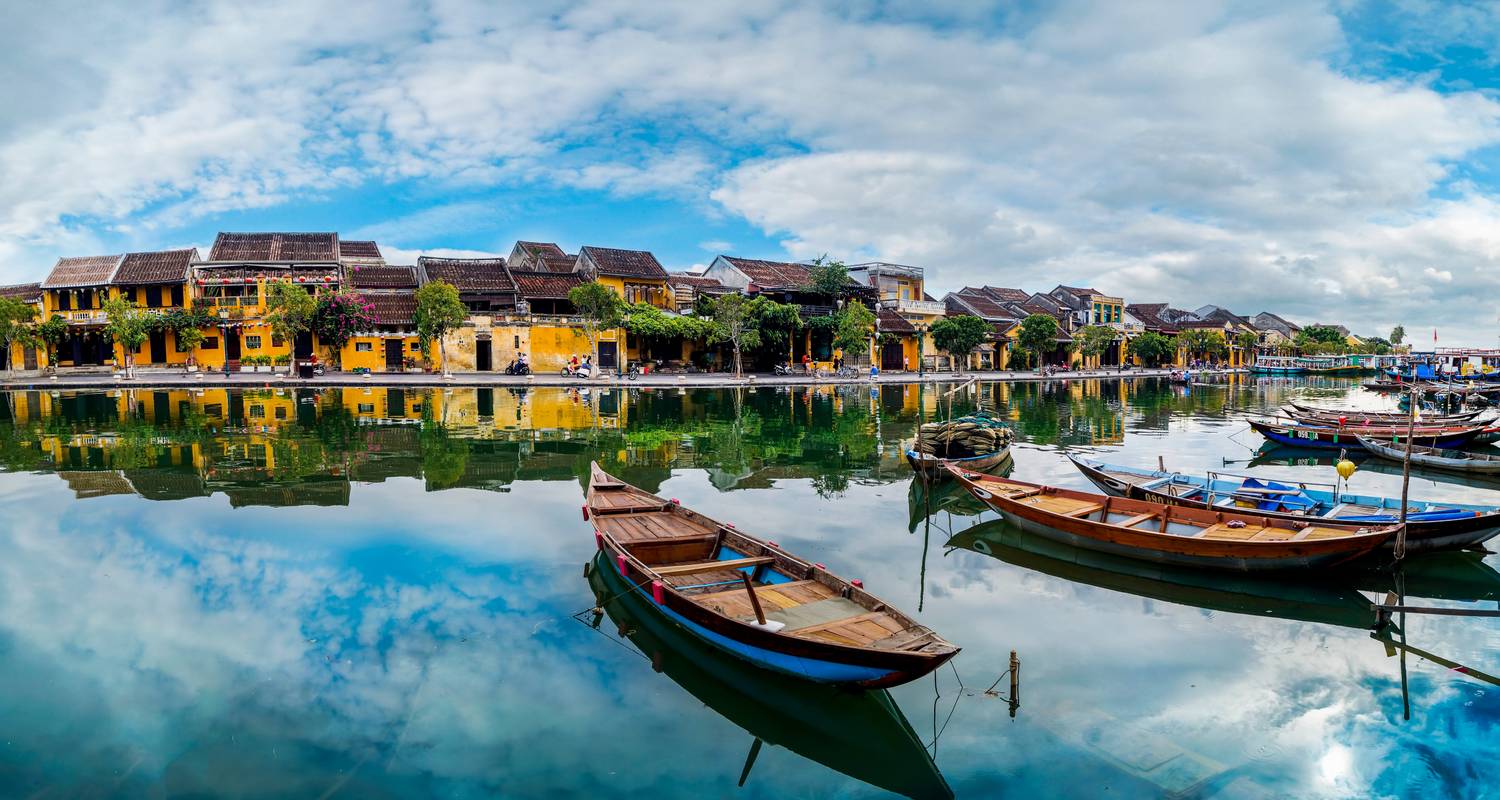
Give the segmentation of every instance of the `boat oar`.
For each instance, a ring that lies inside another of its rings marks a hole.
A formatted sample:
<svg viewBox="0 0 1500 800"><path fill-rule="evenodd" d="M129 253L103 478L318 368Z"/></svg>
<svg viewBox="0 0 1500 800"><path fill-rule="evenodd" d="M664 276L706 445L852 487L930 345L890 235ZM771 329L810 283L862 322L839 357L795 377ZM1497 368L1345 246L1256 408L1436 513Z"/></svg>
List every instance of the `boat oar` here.
<svg viewBox="0 0 1500 800"><path fill-rule="evenodd" d="M745 588L749 596L750 601L759 625L765 628L767 621L757 595L756 594L749 573L741 572L740 574Z"/></svg>
<svg viewBox="0 0 1500 800"><path fill-rule="evenodd" d="M746 782L760 751L763 741L757 736L751 746L738 781L738 787L743 787Z"/></svg>

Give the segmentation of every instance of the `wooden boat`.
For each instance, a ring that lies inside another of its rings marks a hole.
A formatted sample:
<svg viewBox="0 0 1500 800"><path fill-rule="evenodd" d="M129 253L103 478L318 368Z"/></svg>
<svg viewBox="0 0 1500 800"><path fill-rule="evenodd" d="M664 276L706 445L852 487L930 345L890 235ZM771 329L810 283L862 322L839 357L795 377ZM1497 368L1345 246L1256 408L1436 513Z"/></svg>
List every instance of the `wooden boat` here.
<svg viewBox="0 0 1500 800"><path fill-rule="evenodd" d="M585 513L594 526L596 543L638 594L651 600L657 612L708 643L758 666L815 682L874 688L896 686L927 674L954 656L960 649L866 591L859 582L836 577L823 566L798 559L772 543L755 538L608 475L595 462L591 468Z"/></svg>
<svg viewBox="0 0 1500 800"><path fill-rule="evenodd" d="M981 472L992 470L1009 458L1009 449L1013 436L1010 429L994 417L982 413L944 421L928 423L920 426L917 438L905 453L908 462L917 473L928 479L945 478L944 464L952 463Z"/></svg>
<svg viewBox="0 0 1500 800"><path fill-rule="evenodd" d="M1301 447L1338 449L1357 446L1357 438L1361 435L1382 438L1405 437L1407 433L1406 425L1381 427L1371 426L1343 427L1268 420L1249 420L1248 425L1268 439L1276 443ZM1420 426L1415 428L1412 436L1414 443L1443 448L1460 447L1472 441L1486 429L1480 425L1458 426Z"/></svg>
<svg viewBox="0 0 1500 800"><path fill-rule="evenodd" d="M1287 520L1319 520L1319 524L1354 529L1376 525L1393 525L1399 522L1400 499L1340 492L1333 486L1210 473L1202 476L1111 464L1070 456L1075 467L1106 494L1197 509L1226 510L1264 515ZM1414 552L1472 547L1500 535L1500 507L1441 503L1412 500L1408 510L1407 550Z"/></svg>
<svg viewBox="0 0 1500 800"><path fill-rule="evenodd" d="M908 493L908 503L909 515L908 530L914 533L924 521L941 513L962 517L971 517L981 515L987 508L961 486L944 470L940 480L928 480L918 476L913 478ZM1015 466L1014 459L1008 455L1003 462L988 470L973 470L1006 477L1012 473Z"/></svg>
<svg viewBox="0 0 1500 800"><path fill-rule="evenodd" d="M1295 403L1288 403L1289 410L1283 409L1291 418L1307 422L1338 424L1341 419L1349 425L1405 426L1409 415L1405 412L1382 412L1355 410L1326 409ZM1443 425L1462 425L1485 413L1483 409L1473 411L1448 414L1421 413L1418 421L1422 426Z"/></svg>
<svg viewBox="0 0 1500 800"><path fill-rule="evenodd" d="M666 676L703 705L753 736L750 755L741 774L744 782L762 743L781 747L828 768L888 792L915 798L952 798L952 792L901 709L886 690L854 691L809 682L764 669L729 655L658 613L651 599L632 591L605 553L599 552L590 563L588 581L598 604L624 636L650 660L652 669Z"/></svg>
<svg viewBox="0 0 1500 800"><path fill-rule="evenodd" d="M1159 563L1238 571L1317 569L1332 566L1365 555L1381 545L1395 530L1388 526L1353 529L1274 518L1266 515L1197 509L1101 495L949 469L975 496L1010 521L1029 532L1080 547Z"/></svg>
<svg viewBox="0 0 1500 800"><path fill-rule="evenodd" d="M1458 472L1500 475L1500 455L1496 455L1449 449L1442 449L1417 445L1414 440L1411 450L1411 460L1414 465ZM1406 446L1392 441L1360 436L1356 440L1367 451L1376 456L1400 463L1405 460Z"/></svg>

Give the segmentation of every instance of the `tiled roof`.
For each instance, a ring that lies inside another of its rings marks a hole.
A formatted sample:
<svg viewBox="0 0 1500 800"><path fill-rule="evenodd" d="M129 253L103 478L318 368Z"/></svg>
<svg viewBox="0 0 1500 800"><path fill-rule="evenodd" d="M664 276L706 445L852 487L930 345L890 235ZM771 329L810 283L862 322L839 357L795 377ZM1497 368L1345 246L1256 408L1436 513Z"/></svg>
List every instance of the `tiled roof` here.
<svg viewBox="0 0 1500 800"><path fill-rule="evenodd" d="M538 271L544 271L556 273L568 273L572 272L577 260L577 255L560 254L562 255L541 255L537 260Z"/></svg>
<svg viewBox="0 0 1500 800"><path fill-rule="evenodd" d="M415 289L418 285L416 269L411 266L366 265L351 265L346 269L352 287L364 289Z"/></svg>
<svg viewBox="0 0 1500 800"><path fill-rule="evenodd" d="M120 255L60 258L49 275L41 284L44 289L100 286L108 284L122 258Z"/></svg>
<svg viewBox="0 0 1500 800"><path fill-rule="evenodd" d="M1093 295L1103 295L1103 293L1093 288L1077 287L1072 287L1059 284L1056 288L1081 299L1086 299Z"/></svg>
<svg viewBox="0 0 1500 800"><path fill-rule="evenodd" d="M1008 318L1012 315L990 296L981 290L966 288L958 292L950 294L948 299L954 300L963 312L975 315L987 320L995 320Z"/></svg>
<svg viewBox="0 0 1500 800"><path fill-rule="evenodd" d="M198 251L194 248L178 250L126 254L113 279L113 284L124 285L179 283L185 281L192 264L198 260Z"/></svg>
<svg viewBox="0 0 1500 800"><path fill-rule="evenodd" d="M608 276L650 278L664 280L667 276L666 271L650 251L626 250L588 246L581 249L580 257L587 256L601 274Z"/></svg>
<svg viewBox="0 0 1500 800"><path fill-rule="evenodd" d="M371 314L378 325L411 327L414 323L414 315L416 308L415 292L383 292L363 295L364 299L372 305Z"/></svg>
<svg viewBox="0 0 1500 800"><path fill-rule="evenodd" d="M360 241L340 240L339 245L339 254L341 259L384 260L375 241Z"/></svg>
<svg viewBox="0 0 1500 800"><path fill-rule="evenodd" d="M217 237L208 257L210 262L233 261L266 262L299 261L317 261L330 262L339 260L340 246L337 233L243 233L221 232Z"/></svg>
<svg viewBox="0 0 1500 800"><path fill-rule="evenodd" d="M878 312L877 321L877 329L882 332L901 334L916 334L916 328L907 320L891 309L882 309Z"/></svg>
<svg viewBox="0 0 1500 800"><path fill-rule="evenodd" d="M566 257L565 251L555 243L547 242L538 242L518 241L516 245L526 252L532 255L544 258L551 257L557 258Z"/></svg>
<svg viewBox="0 0 1500 800"><path fill-rule="evenodd" d="M1126 306L1126 311L1140 321L1145 328L1172 332L1177 329L1175 323L1163 316L1168 310L1168 303L1154 303L1150 304L1130 304Z"/></svg>
<svg viewBox="0 0 1500 800"><path fill-rule="evenodd" d="M463 259L428 257L419 257L419 265L425 272L429 281L440 280L451 284L461 291L474 292L511 292L515 290L515 285L510 276L504 258Z"/></svg>
<svg viewBox="0 0 1500 800"><path fill-rule="evenodd" d="M668 283L673 284L677 284L702 288L726 288L716 279L699 275L693 275L681 273L670 273L668 279Z"/></svg>
<svg viewBox="0 0 1500 800"><path fill-rule="evenodd" d="M811 283L811 274L807 265L787 262L780 262L723 256L725 260L747 276L750 282L760 289L798 289Z"/></svg>
<svg viewBox="0 0 1500 800"><path fill-rule="evenodd" d="M1252 328L1255 326L1247 319L1222 308L1216 308L1215 310L1202 317L1202 319L1223 322L1227 322Z"/></svg>
<svg viewBox="0 0 1500 800"><path fill-rule="evenodd" d="M1012 288L985 286L978 290L987 294L998 301L1005 302L1025 302L1031 295L1023 290Z"/></svg>
<svg viewBox="0 0 1500 800"><path fill-rule="evenodd" d="M18 299L28 302L35 302L41 299L41 286L38 282L18 285L0 286L0 297L5 297Z"/></svg>
<svg viewBox="0 0 1500 800"><path fill-rule="evenodd" d="M583 275L574 273L562 274L547 272L522 271L512 269L511 274L520 297L527 300L540 299L566 299L571 289L588 282Z"/></svg>

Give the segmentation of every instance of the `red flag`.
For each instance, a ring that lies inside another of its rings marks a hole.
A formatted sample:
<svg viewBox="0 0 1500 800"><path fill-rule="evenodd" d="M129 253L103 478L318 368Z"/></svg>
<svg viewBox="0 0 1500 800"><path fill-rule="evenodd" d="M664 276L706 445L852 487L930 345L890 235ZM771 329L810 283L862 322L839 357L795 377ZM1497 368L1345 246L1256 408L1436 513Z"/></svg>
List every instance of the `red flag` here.
<svg viewBox="0 0 1500 800"><path fill-rule="evenodd" d="M1434 328L1433 337L1434 344L1438 341L1438 335L1437 330L1438 329Z"/></svg>

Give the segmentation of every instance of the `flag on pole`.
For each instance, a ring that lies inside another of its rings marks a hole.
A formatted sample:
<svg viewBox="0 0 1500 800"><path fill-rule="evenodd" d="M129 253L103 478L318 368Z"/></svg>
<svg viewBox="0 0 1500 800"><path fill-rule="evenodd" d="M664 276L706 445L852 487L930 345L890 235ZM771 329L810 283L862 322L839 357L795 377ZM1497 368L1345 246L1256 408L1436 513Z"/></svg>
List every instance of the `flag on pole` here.
<svg viewBox="0 0 1500 800"><path fill-rule="evenodd" d="M1438 340L1438 333L1436 328L1434 328L1433 335L1433 340L1435 344Z"/></svg>

